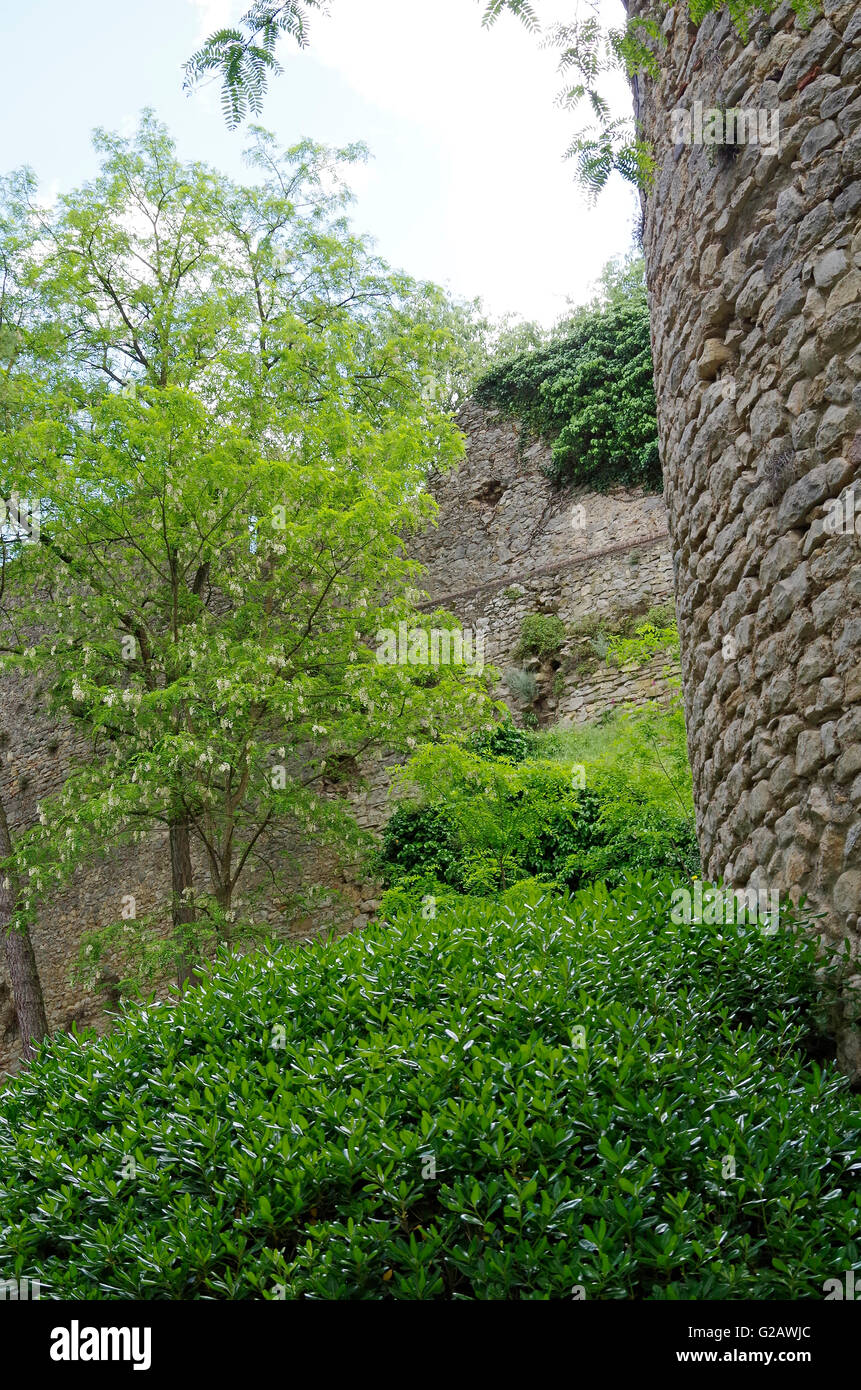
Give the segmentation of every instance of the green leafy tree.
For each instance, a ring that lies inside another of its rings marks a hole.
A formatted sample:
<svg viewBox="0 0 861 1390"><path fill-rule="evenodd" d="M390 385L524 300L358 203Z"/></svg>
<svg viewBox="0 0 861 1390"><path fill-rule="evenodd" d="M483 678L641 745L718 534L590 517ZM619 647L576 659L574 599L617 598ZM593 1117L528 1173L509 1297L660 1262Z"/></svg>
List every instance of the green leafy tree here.
<svg viewBox="0 0 861 1390"><path fill-rule="evenodd" d="M31 360L38 322L37 299L26 275L18 272L35 253L38 237L29 211L34 190L32 176L25 173L0 179L0 432L9 434L27 420L30 403L28 390L20 388L20 380ZM28 926L18 913L22 900L22 885L17 868L10 820L12 807L0 796L0 931L24 1063L29 1062L48 1028L42 988ZM0 604L5 594L8 580L19 556L27 528L21 526L9 478L2 478L2 521L0 525Z"/></svg>
<svg viewBox="0 0 861 1390"><path fill-rule="evenodd" d="M569 301L569 310L556 324L543 346L554 341L562 341L595 315L610 310L639 306L647 307L648 295L645 274L645 262L643 256L635 253L610 258L601 270L592 300L574 305Z"/></svg>
<svg viewBox="0 0 861 1390"><path fill-rule="evenodd" d="M31 206L38 237L19 269L40 305L31 354L13 381L25 409L10 417L0 445L5 483L42 504L40 544L21 547L4 604L7 650L18 664L50 672L56 703L90 739L94 753L42 807L42 822L18 852L30 907L88 854L162 830L170 863L173 914L167 942L181 980L191 978L202 935L232 936L238 886L253 868L277 883L284 877L286 833L358 848L359 834L332 788L363 751L380 744L396 750L477 718L483 683L456 665L425 670L378 660L378 630L433 622L412 610L419 567L405 558L401 539L430 521L434 508L423 484L429 467L445 468L460 456L463 442L427 384L449 371L451 346L438 322L439 293L393 274L348 227L338 168L358 151L334 155L306 142L282 155L264 132L256 132L250 158L259 180L243 187L177 158L168 134L149 115L131 141L100 133L101 173L48 214ZM195 846L208 867L206 888L195 877Z"/></svg>

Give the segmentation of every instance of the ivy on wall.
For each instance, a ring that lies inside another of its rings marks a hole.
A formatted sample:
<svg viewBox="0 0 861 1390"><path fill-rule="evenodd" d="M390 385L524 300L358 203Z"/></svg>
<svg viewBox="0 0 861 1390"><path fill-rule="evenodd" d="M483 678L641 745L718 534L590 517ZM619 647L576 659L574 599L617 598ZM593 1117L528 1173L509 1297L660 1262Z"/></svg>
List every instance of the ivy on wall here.
<svg viewBox="0 0 861 1390"><path fill-rule="evenodd" d="M642 486L653 492L662 488L647 304L637 297L626 303L612 304L592 311L546 348L526 352L488 372L476 386L475 397L480 404L497 407L522 420L529 430L552 443L552 462L547 471L557 484L580 484L602 492L615 485Z"/></svg>

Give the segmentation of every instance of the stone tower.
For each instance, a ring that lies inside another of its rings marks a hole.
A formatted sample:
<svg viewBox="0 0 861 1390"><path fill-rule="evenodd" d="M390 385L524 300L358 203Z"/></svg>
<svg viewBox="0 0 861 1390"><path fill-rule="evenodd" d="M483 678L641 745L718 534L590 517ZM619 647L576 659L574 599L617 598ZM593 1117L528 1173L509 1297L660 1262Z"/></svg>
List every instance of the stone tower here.
<svg viewBox="0 0 861 1390"><path fill-rule="evenodd" d="M832 939L848 938L857 951L861 921L861 286L861 14L855 0L825 0L823 12L805 31L787 5L755 21L748 44L740 40L724 10L694 27L679 7L666 14L660 80L635 80L635 105L644 136L655 147L658 169L654 187L644 200L644 244L651 301L658 412L681 636L686 708L704 871L739 886L777 887L812 903ZM861 1040L844 1010L840 1053L847 1069L861 1072ZM646 7L630 0L631 14Z"/></svg>

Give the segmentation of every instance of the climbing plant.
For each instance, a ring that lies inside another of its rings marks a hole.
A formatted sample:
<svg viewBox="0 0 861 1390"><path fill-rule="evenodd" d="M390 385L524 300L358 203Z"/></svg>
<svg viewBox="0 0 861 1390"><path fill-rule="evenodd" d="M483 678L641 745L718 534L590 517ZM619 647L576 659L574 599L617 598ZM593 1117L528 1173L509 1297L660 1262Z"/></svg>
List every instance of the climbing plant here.
<svg viewBox="0 0 861 1390"><path fill-rule="evenodd" d="M661 490L661 469L658 443L648 309L644 298L637 297L591 311L559 340L538 351L526 352L494 369L478 382L475 395L480 404L495 405L522 420L532 431L552 441L551 477L558 483L584 484L599 491L618 484Z"/></svg>

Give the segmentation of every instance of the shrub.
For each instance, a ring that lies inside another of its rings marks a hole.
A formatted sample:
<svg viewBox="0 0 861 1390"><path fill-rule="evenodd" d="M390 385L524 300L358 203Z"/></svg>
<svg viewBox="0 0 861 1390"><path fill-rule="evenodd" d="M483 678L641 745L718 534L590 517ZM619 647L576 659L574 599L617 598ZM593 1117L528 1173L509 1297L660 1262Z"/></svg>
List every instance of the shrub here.
<svg viewBox="0 0 861 1390"><path fill-rule="evenodd" d="M533 754L535 747L535 737L529 733L517 728L510 718L488 730L481 730L471 736L467 741L467 748L481 756L508 761L514 764L521 763Z"/></svg>
<svg viewBox="0 0 861 1390"><path fill-rule="evenodd" d="M172 1004L130 1010L107 1038L88 1042L58 1034L0 1099L0 1266L11 1276L40 1278L43 1296L56 1299L568 1300L579 1285L588 1299L821 1299L824 1280L860 1265L859 1115L845 1079L810 1056L819 1045L813 947L786 927L770 938L753 927L671 926L669 882L644 881L538 903L534 884L519 892L520 908L465 902L426 922L414 914L339 941L222 960L207 981Z"/></svg>
<svg viewBox="0 0 861 1390"><path fill-rule="evenodd" d="M525 617L521 630L521 636L515 655L521 659L533 656L544 660L556 654L559 650L566 637L566 625L556 614L532 614Z"/></svg>
<svg viewBox="0 0 861 1390"><path fill-rule="evenodd" d="M643 616L628 612L617 616L588 614L571 626L572 651L567 663L568 669L583 677L605 661L618 667L633 661L642 666L659 651L666 650L667 655L678 660L679 640L674 603L652 606Z"/></svg>
<svg viewBox="0 0 861 1390"><path fill-rule="evenodd" d="M651 624L660 629L676 625L676 608L673 600L669 600L663 603L651 606L644 616L643 622Z"/></svg>
<svg viewBox="0 0 861 1390"><path fill-rule="evenodd" d="M537 677L533 673L520 668L509 668L505 673L504 679L507 688L512 697L522 704L528 705L536 698L538 687Z"/></svg>
<svg viewBox="0 0 861 1390"><path fill-rule="evenodd" d="M680 876L691 877L700 874L701 862L694 817L668 816L666 811L617 781L598 780L599 810L587 844L578 844L566 859L564 867L557 868L556 876L573 887L600 880L610 885L617 884L630 873L667 871Z"/></svg>
<svg viewBox="0 0 861 1390"><path fill-rule="evenodd" d="M382 922L390 921L401 915L417 914L425 918L434 917L440 908L462 899L463 895L455 892L447 885L433 878L417 874L406 874L398 877L392 886L384 891L380 900L379 917Z"/></svg>
<svg viewBox="0 0 861 1390"><path fill-rule="evenodd" d="M449 886L460 887L462 881L461 864L461 848L455 816L445 804L419 806L398 806L383 831L378 867L387 885L399 883L408 876L415 876L421 881L432 879Z"/></svg>
<svg viewBox="0 0 861 1390"><path fill-rule="evenodd" d="M561 883L573 890L600 878L615 884L631 869L692 875L699 873L700 864L691 804L684 799L684 782L677 786L669 748L663 750L665 784L651 789L641 767L635 771L635 782L627 783L624 768L608 761L588 769L586 787L577 786L567 759L532 759L515 765L449 746L423 748L400 775L424 795L426 804L408 813L399 811L387 827L382 871L387 884L397 883L405 871L437 879L473 895L495 895L528 876ZM659 766L643 725L635 725L641 745L652 754L655 773ZM437 825L445 825L447 859L440 860ZM555 746L558 751L567 747L564 737ZM676 806L670 798L673 791L681 796Z"/></svg>

